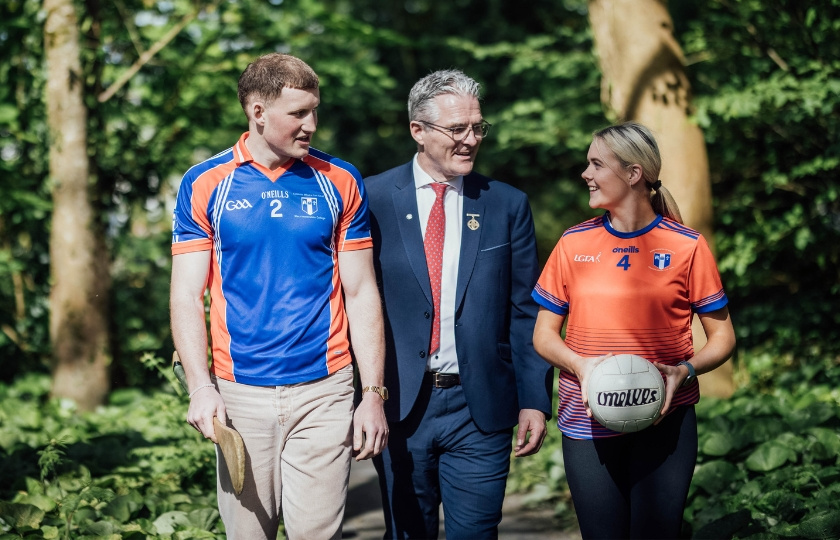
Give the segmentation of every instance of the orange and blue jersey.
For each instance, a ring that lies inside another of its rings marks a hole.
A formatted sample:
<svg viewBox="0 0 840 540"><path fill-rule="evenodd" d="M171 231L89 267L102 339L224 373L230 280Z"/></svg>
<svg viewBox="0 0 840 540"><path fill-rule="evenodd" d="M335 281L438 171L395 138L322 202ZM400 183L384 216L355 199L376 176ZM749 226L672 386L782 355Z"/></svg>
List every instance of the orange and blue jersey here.
<svg viewBox="0 0 840 540"><path fill-rule="evenodd" d="M565 342L574 353L584 357L596 357L608 354L635 354L654 362L675 365L694 356L691 322L694 313L708 313L723 308L728 303L711 250L699 232L659 215L648 227L626 234L612 228L607 215L588 220L565 231L549 258L531 296L543 307L567 318ZM591 439L620 435L587 417L582 403L578 378L562 369L559 380L558 428L567 436L578 439ZM695 382L678 390L673 399L674 406L698 403L700 386Z"/></svg>
<svg viewBox="0 0 840 540"><path fill-rule="evenodd" d="M246 132L233 147L191 168L182 179L173 218L172 255L211 250L211 265L207 284L210 290L210 329L212 345L212 372L220 378L252 385L269 386L293 384L319 379L351 363L348 327L338 269L338 252L372 248L367 200L361 176L354 166L312 148L304 159L292 159L278 169L270 170L256 163L246 147Z"/></svg>

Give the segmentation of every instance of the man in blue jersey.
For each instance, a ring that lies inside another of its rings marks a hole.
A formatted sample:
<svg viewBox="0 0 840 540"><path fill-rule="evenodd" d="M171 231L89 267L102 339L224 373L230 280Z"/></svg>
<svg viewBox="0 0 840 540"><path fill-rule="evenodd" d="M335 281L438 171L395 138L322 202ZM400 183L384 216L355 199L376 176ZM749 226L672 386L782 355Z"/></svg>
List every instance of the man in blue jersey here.
<svg viewBox="0 0 840 540"><path fill-rule="evenodd" d="M190 399L187 421L215 443L213 417L240 431L247 455L244 489L236 496L219 450L217 500L229 539L276 538L281 512L289 538L340 539L352 451L358 461L380 454L389 436L382 405L388 396L383 383L384 350L381 307L373 267L367 197L359 172L350 164L311 148L320 99L318 77L306 63L290 55L268 54L251 63L240 77L238 92L249 126L234 146L191 168L181 181L173 221L171 312L173 337L187 376ZM208 371L204 295L209 287L212 366ZM353 413L353 356L356 360L363 389L362 401Z"/></svg>
<svg viewBox="0 0 840 540"><path fill-rule="evenodd" d="M417 144L417 152L410 162L365 180L370 199L376 270L384 298L386 349L385 379L392 398L384 405L391 429L388 448L374 462L379 473L388 538L437 538L439 507L443 504L447 539L497 538L512 443L512 427L518 424L514 454L524 456L538 452L546 432L546 420L550 413L550 369L533 350L532 339L537 307L530 295L539 271L532 217L526 195L515 188L471 171L480 145L489 129L479 106L479 84L458 70L435 71L415 84L408 99L410 133Z"/></svg>

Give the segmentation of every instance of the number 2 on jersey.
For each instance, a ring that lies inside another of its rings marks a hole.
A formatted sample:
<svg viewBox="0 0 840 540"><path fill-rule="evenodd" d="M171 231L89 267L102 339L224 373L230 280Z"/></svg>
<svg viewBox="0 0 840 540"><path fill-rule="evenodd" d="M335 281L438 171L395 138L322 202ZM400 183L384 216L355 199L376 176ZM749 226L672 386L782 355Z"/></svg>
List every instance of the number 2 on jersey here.
<svg viewBox="0 0 840 540"><path fill-rule="evenodd" d="M277 199L273 199L270 203L272 209L271 213L271 217L283 217L282 213L280 213L280 208L281 210L282 205L281 201Z"/></svg>

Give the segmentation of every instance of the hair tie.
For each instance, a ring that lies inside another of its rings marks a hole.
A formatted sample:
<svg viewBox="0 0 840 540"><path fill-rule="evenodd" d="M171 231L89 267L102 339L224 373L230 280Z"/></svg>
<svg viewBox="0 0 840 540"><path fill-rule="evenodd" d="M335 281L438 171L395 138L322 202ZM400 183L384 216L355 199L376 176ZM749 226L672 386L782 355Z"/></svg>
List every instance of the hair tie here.
<svg viewBox="0 0 840 540"><path fill-rule="evenodd" d="M651 189L657 192L662 185L662 184L661 180L657 180L657 181L651 184Z"/></svg>

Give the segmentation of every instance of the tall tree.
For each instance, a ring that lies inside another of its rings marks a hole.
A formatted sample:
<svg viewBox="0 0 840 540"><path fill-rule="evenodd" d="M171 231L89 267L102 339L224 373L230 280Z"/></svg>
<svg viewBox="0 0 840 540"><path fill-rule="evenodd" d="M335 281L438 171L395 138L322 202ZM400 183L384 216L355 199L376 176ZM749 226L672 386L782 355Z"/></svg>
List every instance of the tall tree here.
<svg viewBox="0 0 840 540"><path fill-rule="evenodd" d="M51 281L50 306L50 329L53 363L53 396L73 399L84 411L102 403L109 390L111 355L114 350L121 352L123 346L117 336L119 327L110 315L112 307L117 313L124 308L111 302L113 240L109 243L105 224L131 214L131 201L141 201L156 190L148 186L159 182L153 157L136 158L137 150L150 140L134 130L168 134L172 132L159 129L135 107L133 111L124 105L139 101L123 90L146 64L172 41L200 12L189 2L164 20L169 28L155 33L155 42L146 50L132 22L137 12L130 12L122 1L105 13L97 2L87 2L80 22L73 0L44 0L44 42L47 80L45 95L50 143L49 157L53 210L50 243ZM137 57L129 66L122 66L131 60L119 53L131 40ZM116 67L115 81L103 90L103 75L110 66ZM79 30L86 27L85 39L86 49L81 49ZM102 47L103 26L108 30L108 47ZM120 92L122 104L107 103ZM166 124L167 111L162 111L157 120ZM126 137L112 135L127 131Z"/></svg>
<svg viewBox="0 0 840 540"><path fill-rule="evenodd" d="M170 181L199 157L211 155L238 137L244 124L236 96L236 77L251 58L272 50L287 49L307 59L331 56L313 35L318 19L349 36L343 17L332 16L316 1L302 0L294 7L280 9L261 0L234 2L178 0L174 2L129 0L111 3L43 0L47 90L43 94L49 110L51 195L55 199L51 243L51 332L55 396L73 398L84 410L101 403L108 390L110 356L118 357L121 382L137 383L142 378L132 366L131 355L163 345L168 328L160 292L166 289L169 257L165 256L167 209L161 195L169 195ZM383 94L381 79L362 50L350 70L346 62L324 62L322 84L333 89L324 103L326 109L347 96L357 111L368 93ZM326 126L319 133L320 145L333 143L338 136ZM366 46L359 43L345 43L342 51L347 55ZM361 69L367 75L360 80L354 69Z"/></svg>
<svg viewBox="0 0 840 540"><path fill-rule="evenodd" d="M50 142L49 156L53 203L50 249L52 288L50 298L51 310L50 333L53 349L53 396L72 398L82 410L90 409L101 403L109 388L107 369L110 359L108 344L108 296L110 288L109 260L101 225L93 210L90 194L92 180L90 172L87 139L87 111L83 98L84 75L81 66L77 16L72 0L45 0L44 44L47 69L46 100Z"/></svg>
<svg viewBox="0 0 840 540"><path fill-rule="evenodd" d="M652 129L657 137L663 159L661 175L663 182L675 197L686 224L700 231L713 247L712 200L708 161L703 133L691 120L691 89L686 73L682 51L673 34L673 25L665 0L590 0L589 13L602 73L601 99L614 119L638 121ZM731 362L702 377L701 382L705 393L720 396L730 396L734 390ZM696 316L693 325L695 348L705 345L705 335Z"/></svg>

